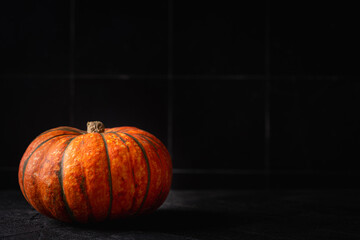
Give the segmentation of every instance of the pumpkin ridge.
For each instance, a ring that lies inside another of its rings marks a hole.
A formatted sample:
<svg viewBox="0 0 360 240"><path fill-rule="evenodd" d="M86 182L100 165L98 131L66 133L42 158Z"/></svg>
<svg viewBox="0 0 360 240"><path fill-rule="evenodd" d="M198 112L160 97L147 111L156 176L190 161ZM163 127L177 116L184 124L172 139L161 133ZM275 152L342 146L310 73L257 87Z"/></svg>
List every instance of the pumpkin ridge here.
<svg viewBox="0 0 360 240"><path fill-rule="evenodd" d="M35 195L38 196L40 195L40 197L38 197L40 202L43 207L44 211L46 211L46 215L47 214L51 216L54 217L54 216L51 212L46 206L44 203L43 195L40 194L42 193L37 191L39 191L38 187L38 183L34 180L34 185L36 190L35 191ZM40 164L39 169L38 171L40 172L46 162L47 160L48 162L48 151L50 150L51 146L49 146L49 147L44 154L44 158L42 162Z"/></svg>
<svg viewBox="0 0 360 240"><path fill-rule="evenodd" d="M126 145L126 141L116 132L110 132L108 133L113 133L114 134L125 144L128 149L128 146Z"/></svg>
<svg viewBox="0 0 360 240"><path fill-rule="evenodd" d="M137 210L135 214L139 213L143 206L145 202L149 191L151 178L151 173L149 161L148 157L144 148L142 144L133 136L127 133L123 132L122 133L128 136L136 142L136 143L140 148L144 156L147 168L148 174L148 182L146 187L146 191L143 199L138 210Z"/></svg>
<svg viewBox="0 0 360 240"><path fill-rule="evenodd" d="M77 131L71 128L65 127L60 127L52 129L51 129L44 132L37 136L38 137L50 132L57 131L65 131L81 134L83 134L83 132Z"/></svg>
<svg viewBox="0 0 360 240"><path fill-rule="evenodd" d="M62 200L60 185L58 177L59 171L59 164L62 157L63 152L69 141L74 136L64 136L53 140L49 143L45 145L50 146L46 154L46 158L41 169L38 173L38 175L51 181L50 186L48 181L38 181L39 190L38 197L41 200L44 207L46 209L50 212L53 218L58 219L62 221L69 222L70 218L65 209L65 206ZM37 151L43 151L41 148ZM29 161L28 167L31 163Z"/></svg>
<svg viewBox="0 0 360 240"><path fill-rule="evenodd" d="M109 173L108 176L110 192L110 203L107 215L107 218L110 218L112 206L113 197L112 180L111 172L110 159L108 150L108 146L104 135L105 134L101 133L100 134L104 142L106 153L108 165L108 169Z"/></svg>
<svg viewBox="0 0 360 240"><path fill-rule="evenodd" d="M136 191L135 193L136 189L136 181L134 169L132 161L132 153L131 155L129 147L126 144L126 140L125 140L116 132L108 132L111 133L115 134L117 137L121 138L120 139L125 145L128 151L130 157L130 161L132 174L135 190L134 192L131 208L129 209L132 209L134 205L135 201Z"/></svg>
<svg viewBox="0 0 360 240"><path fill-rule="evenodd" d="M159 144L160 140L156 139L155 139L152 137L148 136L144 134L138 133L141 135L145 136L145 137L150 139L154 142L158 144ZM144 131L145 133L150 135L150 133L143 130L142 129L143 133Z"/></svg>
<svg viewBox="0 0 360 240"><path fill-rule="evenodd" d="M87 209L89 213L88 219L90 220L90 219L94 218L93 215L92 208L88 194L88 187L86 183L86 176L84 171L83 164L80 160L79 163L79 164L82 171L80 186L81 191L83 194L86 201ZM83 137L81 144L84 145L84 139Z"/></svg>
<svg viewBox="0 0 360 240"><path fill-rule="evenodd" d="M162 152L167 152L167 149L166 148L160 140L158 141L157 141L153 138L149 136L142 134L139 135L143 135L143 136L152 140L154 145L158 144L159 146L158 150L160 150ZM167 171L170 166L169 167L168 161L165 160L167 159L161 158L165 164L166 172L165 170L165 174L166 176L168 172ZM145 131L144 131L144 132L148 133ZM165 182L166 184L166 181Z"/></svg>
<svg viewBox="0 0 360 240"><path fill-rule="evenodd" d="M135 129L137 130L142 133L134 133L137 135L141 135L145 136L150 139L157 144L162 147L162 142L150 133L144 130L140 129ZM116 132L124 133L123 130L119 129L121 130L117 130ZM127 132L130 130L126 130ZM150 135L152 136L147 136Z"/></svg>
<svg viewBox="0 0 360 240"><path fill-rule="evenodd" d="M161 171L162 173L164 169L164 165L162 159L159 154L158 152L158 148L156 146L152 141L148 139L146 135L140 134L136 134L144 138L150 145L154 147L155 151L156 154L160 163L161 167ZM157 203L161 201L163 192L164 184L164 177L162 177L161 180L161 188L159 193L158 194L157 198L155 202Z"/></svg>
<svg viewBox="0 0 360 240"><path fill-rule="evenodd" d="M27 201L29 202L25 189L24 179L25 175L26 166L27 166L29 160L36 151L44 144L52 139L53 139L60 136L68 135L70 134L59 134L61 135L57 135L50 138L46 140L45 140L38 145L31 153L29 156L24 162L22 177L22 181L23 193Z"/></svg>
<svg viewBox="0 0 360 240"><path fill-rule="evenodd" d="M136 133L137 135L141 135L147 138L152 140L154 145L157 145L158 149L161 153L168 154L168 152L164 144L158 139L154 136L148 132L140 129L140 132L142 133ZM165 181L165 184L167 187L169 183L171 186L171 178L169 182L168 179L168 172L169 168L173 168L171 166L171 161L170 164L167 160L167 157L163 158L161 158L165 164L165 169L166 169L164 178L168 180ZM165 191L164 193L163 191L162 197L159 201L159 203L160 203L165 200L168 193Z"/></svg>
<svg viewBox="0 0 360 240"><path fill-rule="evenodd" d="M64 150L62 157L60 161L60 168L58 176L60 185L61 194L66 210L72 221L77 222L77 221L72 211L69 206L67 201L66 198L64 190L63 181L63 162L65 155L66 151L70 144L76 137L75 137L71 139L70 139L67 145Z"/></svg>
<svg viewBox="0 0 360 240"><path fill-rule="evenodd" d="M153 139L150 138L145 135L144 135L140 133L137 133L139 134L135 134L142 137L150 144L157 150L158 150L157 146L154 144Z"/></svg>

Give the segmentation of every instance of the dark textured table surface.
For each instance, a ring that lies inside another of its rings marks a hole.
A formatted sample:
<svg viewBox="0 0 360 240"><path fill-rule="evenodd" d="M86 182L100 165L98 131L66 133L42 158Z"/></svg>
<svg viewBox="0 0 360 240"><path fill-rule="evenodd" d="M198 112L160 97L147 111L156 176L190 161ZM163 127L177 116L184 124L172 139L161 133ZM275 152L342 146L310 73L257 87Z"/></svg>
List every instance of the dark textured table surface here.
<svg viewBox="0 0 360 240"><path fill-rule="evenodd" d="M40 215L28 205L19 191L0 191L0 239L127 239L231 239L327 239L360 239L360 190L298 190L240 191L177 191L173 190L163 206L155 213L147 216L125 221L117 221L109 223L83 226L66 224Z"/></svg>

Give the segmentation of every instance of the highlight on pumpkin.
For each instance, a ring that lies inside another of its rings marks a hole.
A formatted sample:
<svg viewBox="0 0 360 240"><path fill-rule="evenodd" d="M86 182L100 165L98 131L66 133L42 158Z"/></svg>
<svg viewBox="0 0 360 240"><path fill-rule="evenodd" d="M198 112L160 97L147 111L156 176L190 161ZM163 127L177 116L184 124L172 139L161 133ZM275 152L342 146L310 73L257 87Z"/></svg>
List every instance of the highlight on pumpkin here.
<svg viewBox="0 0 360 240"><path fill-rule="evenodd" d="M79 222L84 223L95 222L141 215L153 212L164 202L170 190L172 178L172 163L171 158L164 144L152 134L135 127L118 127L105 129L104 123L98 121L87 122L87 131L64 126L48 130L36 137L26 150L21 160L18 175L20 188L26 200L38 211L46 216L67 222Z"/></svg>

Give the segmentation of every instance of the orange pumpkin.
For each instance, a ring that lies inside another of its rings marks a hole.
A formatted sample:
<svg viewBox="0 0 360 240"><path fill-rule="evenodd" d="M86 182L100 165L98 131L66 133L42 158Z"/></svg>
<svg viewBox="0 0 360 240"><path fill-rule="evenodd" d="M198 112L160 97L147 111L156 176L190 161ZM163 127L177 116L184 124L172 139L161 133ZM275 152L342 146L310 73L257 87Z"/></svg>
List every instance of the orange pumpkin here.
<svg viewBox="0 0 360 240"><path fill-rule="evenodd" d="M169 192L172 178L172 164L170 156L165 146L152 134L134 127L121 127L106 129L101 122L88 122L88 132L70 127L60 127L49 130L39 135L29 146L23 156L19 168L18 177L21 190L25 198L36 210L45 215L66 222L97 222L112 219L123 218L151 212L156 210L165 200Z"/></svg>

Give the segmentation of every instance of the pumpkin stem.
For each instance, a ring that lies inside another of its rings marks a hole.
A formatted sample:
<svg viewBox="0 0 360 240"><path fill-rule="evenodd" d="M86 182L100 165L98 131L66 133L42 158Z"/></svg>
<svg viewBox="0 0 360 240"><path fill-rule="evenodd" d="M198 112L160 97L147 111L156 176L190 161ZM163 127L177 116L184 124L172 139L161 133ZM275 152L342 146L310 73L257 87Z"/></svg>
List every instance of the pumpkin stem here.
<svg viewBox="0 0 360 240"><path fill-rule="evenodd" d="M103 133L105 129L105 127L103 123L99 121L90 121L92 122L87 122L87 132L90 133Z"/></svg>

